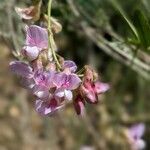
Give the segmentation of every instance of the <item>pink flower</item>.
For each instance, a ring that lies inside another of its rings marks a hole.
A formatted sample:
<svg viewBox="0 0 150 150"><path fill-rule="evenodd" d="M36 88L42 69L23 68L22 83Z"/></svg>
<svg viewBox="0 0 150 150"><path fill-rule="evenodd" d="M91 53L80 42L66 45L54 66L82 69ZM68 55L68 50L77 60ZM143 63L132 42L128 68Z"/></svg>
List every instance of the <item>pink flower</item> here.
<svg viewBox="0 0 150 150"><path fill-rule="evenodd" d="M134 125L130 128L129 127L127 138L128 136L129 143L131 144L131 148L134 150L141 150L145 148L145 143L143 139L141 139L144 133L145 129L145 125L142 123Z"/></svg>
<svg viewBox="0 0 150 150"><path fill-rule="evenodd" d="M87 102L92 103L93 103L93 104L98 102L98 95L105 92L109 89L109 85L108 84L97 81L95 82L87 80L85 82L84 80L82 87L81 85L81 90L87 101Z"/></svg>
<svg viewBox="0 0 150 150"><path fill-rule="evenodd" d="M85 66L85 71L84 75L83 82L80 88L80 91L82 95L86 100L88 102L94 104L98 102L98 95L105 92L109 89L109 85L107 83L103 83L99 81L97 81L97 73L92 69L88 66Z"/></svg>

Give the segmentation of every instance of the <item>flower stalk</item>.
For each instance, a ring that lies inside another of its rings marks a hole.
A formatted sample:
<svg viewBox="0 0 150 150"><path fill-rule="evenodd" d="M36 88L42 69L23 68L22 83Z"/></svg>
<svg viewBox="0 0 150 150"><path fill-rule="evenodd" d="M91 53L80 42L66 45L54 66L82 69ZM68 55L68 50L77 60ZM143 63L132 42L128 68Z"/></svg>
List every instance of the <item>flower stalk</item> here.
<svg viewBox="0 0 150 150"><path fill-rule="evenodd" d="M54 60L56 63L58 69L61 69L61 66L57 58L56 53L53 47L54 37L53 39L53 34L51 28L51 12L52 4L52 0L49 0L48 5L48 35L49 33L48 40L48 57L50 61L51 53Z"/></svg>

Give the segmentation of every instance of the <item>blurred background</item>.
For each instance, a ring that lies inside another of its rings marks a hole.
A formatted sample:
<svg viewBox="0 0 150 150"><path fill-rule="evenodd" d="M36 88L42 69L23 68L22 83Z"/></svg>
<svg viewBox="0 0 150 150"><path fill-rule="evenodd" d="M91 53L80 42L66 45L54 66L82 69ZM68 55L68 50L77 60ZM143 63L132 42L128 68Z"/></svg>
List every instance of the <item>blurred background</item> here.
<svg viewBox="0 0 150 150"><path fill-rule="evenodd" d="M148 0L94 0L53 0L52 12L52 16L56 17L62 25L63 29L61 33L54 36L59 50L58 53L67 59L72 59L81 67L88 64L94 67L100 75L102 81L107 82L111 85L111 89L102 96L98 105L86 105L87 117L83 119L75 114L72 105L68 105L62 112L50 118L41 117L34 111L34 97L24 89L22 88L18 78L10 73L8 66L10 61L15 59L12 53L15 49L20 50L23 45L25 37L24 32L24 24L15 11L15 6L22 7L27 7L33 5L37 0L29 1L31 0L0 0L0 150L130 150L129 145L124 135L124 131L133 124L141 122L145 123L146 127L146 131L143 137L147 144L146 149L150 149L150 76L150 28L149 24L150 20L150 1ZM47 0L43 0L42 11L46 13L47 7Z"/></svg>

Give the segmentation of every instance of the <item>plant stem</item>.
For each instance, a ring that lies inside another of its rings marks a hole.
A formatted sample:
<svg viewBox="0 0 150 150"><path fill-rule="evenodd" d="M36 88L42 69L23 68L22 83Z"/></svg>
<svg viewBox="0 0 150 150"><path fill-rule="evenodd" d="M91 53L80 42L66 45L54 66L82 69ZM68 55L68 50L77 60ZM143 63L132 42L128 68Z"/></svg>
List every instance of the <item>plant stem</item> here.
<svg viewBox="0 0 150 150"><path fill-rule="evenodd" d="M61 67L58 60L54 49L53 48L53 41L54 43L53 35L51 29L51 14L52 0L49 0L48 5L48 35L49 33L48 42L48 57L50 61L51 54L52 52L52 56L54 60L56 63L58 69L61 69Z"/></svg>
<svg viewBox="0 0 150 150"><path fill-rule="evenodd" d="M82 68L76 73L78 74L83 73L85 69L86 68Z"/></svg>

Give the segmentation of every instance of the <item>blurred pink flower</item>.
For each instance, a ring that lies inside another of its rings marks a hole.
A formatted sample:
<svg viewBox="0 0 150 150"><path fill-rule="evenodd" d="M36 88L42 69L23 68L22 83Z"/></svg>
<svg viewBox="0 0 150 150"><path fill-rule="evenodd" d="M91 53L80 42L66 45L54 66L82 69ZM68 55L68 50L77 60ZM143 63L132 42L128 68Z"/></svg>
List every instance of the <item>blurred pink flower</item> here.
<svg viewBox="0 0 150 150"><path fill-rule="evenodd" d="M128 134L128 138L130 145L131 143L131 148L134 150L140 150L144 149L146 145L144 139L143 141L142 137L145 131L145 125L142 123L134 125L130 128L129 127Z"/></svg>

